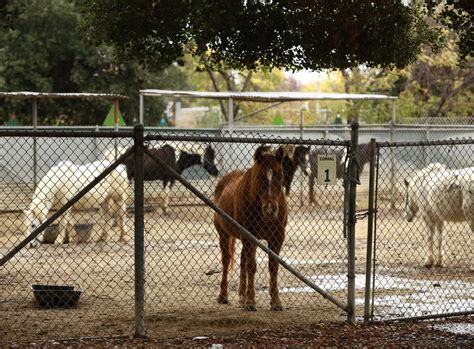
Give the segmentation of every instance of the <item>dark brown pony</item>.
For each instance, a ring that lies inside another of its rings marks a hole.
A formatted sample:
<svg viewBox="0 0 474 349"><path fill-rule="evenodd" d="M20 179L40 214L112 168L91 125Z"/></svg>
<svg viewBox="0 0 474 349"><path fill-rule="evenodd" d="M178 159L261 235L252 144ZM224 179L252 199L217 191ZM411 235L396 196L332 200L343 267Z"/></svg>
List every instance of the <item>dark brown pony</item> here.
<svg viewBox="0 0 474 349"><path fill-rule="evenodd" d="M258 239L266 240L269 248L279 255L284 241L288 214L286 199L283 189L283 171L282 167L283 149L278 149L275 153L270 146L260 146L255 152L253 166L245 171L236 171L226 174L218 183L215 192L215 203ZM228 304L228 273L234 258L235 248L235 240L239 238L242 242L240 279L239 290L239 303L247 311L256 311L255 293L256 253L256 245L248 239L216 212L214 218L214 223L219 235L223 269L218 303ZM279 296L278 281L278 272L279 264L275 259L270 257L269 261L271 309L277 311L283 310Z"/></svg>

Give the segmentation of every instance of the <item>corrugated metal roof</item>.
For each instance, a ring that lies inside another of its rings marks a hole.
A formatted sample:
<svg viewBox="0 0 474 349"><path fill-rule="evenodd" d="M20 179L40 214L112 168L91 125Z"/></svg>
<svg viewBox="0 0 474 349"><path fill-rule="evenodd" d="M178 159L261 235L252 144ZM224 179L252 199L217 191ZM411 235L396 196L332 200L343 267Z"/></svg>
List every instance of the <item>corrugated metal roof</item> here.
<svg viewBox="0 0 474 349"><path fill-rule="evenodd" d="M150 89L140 90L140 94L146 96L186 97L193 98L224 99L231 99L245 101L273 102L280 101L294 101L317 100L395 100L397 97L385 95L373 94L358 94L336 93L304 92L210 92L188 91L179 91Z"/></svg>
<svg viewBox="0 0 474 349"><path fill-rule="evenodd" d="M101 99L125 99L129 97L120 94L102 93L57 93L39 92L21 91L18 92L0 92L0 98L6 98L27 99L31 98L56 99L76 98L78 99L82 98Z"/></svg>

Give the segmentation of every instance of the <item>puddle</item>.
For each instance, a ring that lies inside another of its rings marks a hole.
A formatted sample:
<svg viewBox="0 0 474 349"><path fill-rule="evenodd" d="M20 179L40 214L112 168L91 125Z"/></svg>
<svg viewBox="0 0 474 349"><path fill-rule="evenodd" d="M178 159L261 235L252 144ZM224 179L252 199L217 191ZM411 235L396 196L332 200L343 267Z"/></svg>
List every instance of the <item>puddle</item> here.
<svg viewBox="0 0 474 349"><path fill-rule="evenodd" d="M341 274L337 275L320 275L311 277L310 279L321 288L327 291L338 291L347 289L347 278L346 274ZM375 287L378 289L412 289L415 287L409 282L414 280L386 276L384 277L379 277L376 282ZM298 293L311 292L317 292L307 286L302 287L290 287L281 289L281 292L294 292ZM364 289L366 281L364 274L356 274L355 279L355 289Z"/></svg>
<svg viewBox="0 0 474 349"><path fill-rule="evenodd" d="M169 242L165 244L174 249L181 250L186 250L190 248L201 248L218 247L218 245L215 241L195 240L180 240L182 241L173 242Z"/></svg>
<svg viewBox="0 0 474 349"><path fill-rule="evenodd" d="M460 280L419 280L382 275L378 275L375 285L375 295L374 299L375 313L374 320L380 319L418 316L459 312L474 309L474 283L464 282ZM343 291L347 289L347 278L345 274L337 275L322 275L310 277L314 283L326 291ZM285 287L281 289L281 293L308 293L317 292L307 286L302 287ZM355 282L356 290L363 290L365 286L365 275L356 273ZM356 305L364 305L364 298L355 298ZM402 294L396 294L398 290L403 291ZM390 295L382 295L390 290Z"/></svg>
<svg viewBox="0 0 474 349"><path fill-rule="evenodd" d="M438 324L433 326L434 329L438 330L455 334L466 335L474 335L474 324L472 323L449 323L445 324Z"/></svg>
<svg viewBox="0 0 474 349"><path fill-rule="evenodd" d="M307 259L309 260L304 259L284 258L283 259L290 265L298 266L305 265L316 265L321 266L338 264L339 263L343 263L344 261L333 259L325 259L319 260ZM268 262L268 258L266 257L257 257L257 262L260 263Z"/></svg>

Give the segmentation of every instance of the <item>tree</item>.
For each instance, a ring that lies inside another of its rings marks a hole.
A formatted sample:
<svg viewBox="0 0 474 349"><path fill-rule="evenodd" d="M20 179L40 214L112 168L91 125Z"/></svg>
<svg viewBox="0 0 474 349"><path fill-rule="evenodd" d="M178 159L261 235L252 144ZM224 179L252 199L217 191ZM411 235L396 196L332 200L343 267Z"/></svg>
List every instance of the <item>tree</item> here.
<svg viewBox="0 0 474 349"><path fill-rule="evenodd" d="M283 72L279 70L275 69L271 71L257 72L246 70L223 70L215 71L208 65L206 61L188 54L184 59L185 64L181 68L189 80L189 85L195 90L207 91L212 90L217 92L224 91L240 92L249 91L274 91L282 87L285 80ZM235 100L233 113L235 119L239 114L242 110L244 113L249 111L249 103L239 103ZM223 121L228 121L228 108L227 101L219 100L220 114ZM204 100L194 101L200 105L212 106L215 103ZM212 119L215 120L215 115Z"/></svg>
<svg viewBox="0 0 474 349"><path fill-rule="evenodd" d="M435 46L439 44L442 35L439 29L429 25L417 6L405 6L402 1L373 1L321 0L317 1L297 0L258 0L236 1L206 0L170 0L130 2L126 0L84 0L82 4L86 27L97 40L113 45L122 59L130 60L137 59L142 63L162 67L176 61L183 63L184 54L188 49L194 56L203 57L213 70L235 69L248 70L283 68L290 70L308 69L312 70L329 69L343 69L363 64L369 67L405 66L416 59L422 43L428 43Z"/></svg>
<svg viewBox="0 0 474 349"><path fill-rule="evenodd" d="M42 0L34 1L14 0L5 5L0 5L0 16L9 20L6 25L0 27L0 91L78 92L106 92L124 94L131 98L119 104L128 125L132 124L132 118L138 119L138 90L145 88L157 88L162 87L182 89L188 86L187 79L177 65L172 65L159 72L146 69L133 62L118 63L114 59L113 49L106 46L93 44L86 36L79 24L81 19L76 7L76 2L71 0ZM93 125L102 123L111 105L110 101L98 100L42 100L39 107L42 125L57 124ZM25 125L30 121L31 108L29 103L0 99L0 122L4 122L11 112L15 110ZM148 124L157 123L164 108L163 102L156 99L147 104Z"/></svg>
<svg viewBox="0 0 474 349"><path fill-rule="evenodd" d="M465 61L467 57L472 57L474 52L474 4L472 0L445 0L440 3L436 1L425 1L421 3L426 3L428 14L434 18L439 23L458 35L458 39L456 40L459 47L459 56L461 61Z"/></svg>
<svg viewBox="0 0 474 349"><path fill-rule="evenodd" d="M388 69L366 68L362 66L331 74L331 79L326 80L320 90L330 92L363 93L373 93L397 96L397 115L403 118L428 117L472 116L474 91L474 59L470 57L464 58L463 64L459 64L459 49L455 43L453 33L451 33L444 49L439 52L434 52L427 47L423 47L422 52L415 62L402 69ZM370 101L348 102L332 103L332 108L344 109L344 117L348 120L357 118L365 122L385 122L391 119L390 104ZM313 91L315 86L309 86Z"/></svg>

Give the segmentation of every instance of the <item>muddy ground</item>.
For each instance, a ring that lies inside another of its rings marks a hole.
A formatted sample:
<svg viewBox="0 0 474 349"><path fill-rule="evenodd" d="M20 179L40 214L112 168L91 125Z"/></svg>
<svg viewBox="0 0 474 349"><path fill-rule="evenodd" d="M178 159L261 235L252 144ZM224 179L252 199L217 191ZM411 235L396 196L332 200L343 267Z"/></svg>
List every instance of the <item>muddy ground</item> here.
<svg viewBox="0 0 474 349"><path fill-rule="evenodd" d="M238 306L236 294L238 282L238 258L230 283L230 305L220 305L215 301L218 294L221 271L218 241L212 222L212 212L208 207L198 206L195 198L175 198L169 214L164 216L152 199L150 209L145 215L146 327L152 344L198 346L224 342L242 346L247 343L264 346L272 344L275 337L279 337L281 346L299 345L305 344L307 333L308 340L330 345L349 345L354 338L366 338L360 343L368 343L370 336L378 336L378 330L390 336L390 327L383 331L378 327L349 327L344 324L346 313L309 288L286 270L280 270L279 283L284 312L270 312L269 307L267 268L268 257L260 251L257 257L257 312L244 312ZM45 244L36 249L24 249L0 270L0 344L14 343L20 340L30 342L41 340L76 338L88 336L128 336L134 332L134 277L133 214L127 216L128 231L125 242L118 242L118 229L109 232L109 240L104 243L91 242L58 246ZM423 268L426 251L424 228L419 221L409 224L404 222L400 207L390 211L382 198L377 220L376 287L374 298L374 317L382 319L474 309L474 275L468 269L473 240L462 223L446 226L444 244L445 268ZM347 248L343 233L342 194L328 188L318 206L300 205L298 193L292 196L287 235L281 256L304 275L312 280L342 303L347 303ZM41 309L35 302L30 288L32 284L67 284L83 290L78 306L71 309ZM359 321L363 314L367 237L367 219L360 219L356 232L356 311ZM0 254L4 254L21 240L23 233L23 213L2 214L0 228ZM104 222L93 212L77 212L77 222L94 223L94 230ZM401 338L410 338L410 327L401 325ZM358 207L367 207L362 192ZM208 338L203 342L191 339L200 336ZM344 333L331 338L329 332ZM393 345L402 343L393 338ZM95 343L86 341L85 347Z"/></svg>

